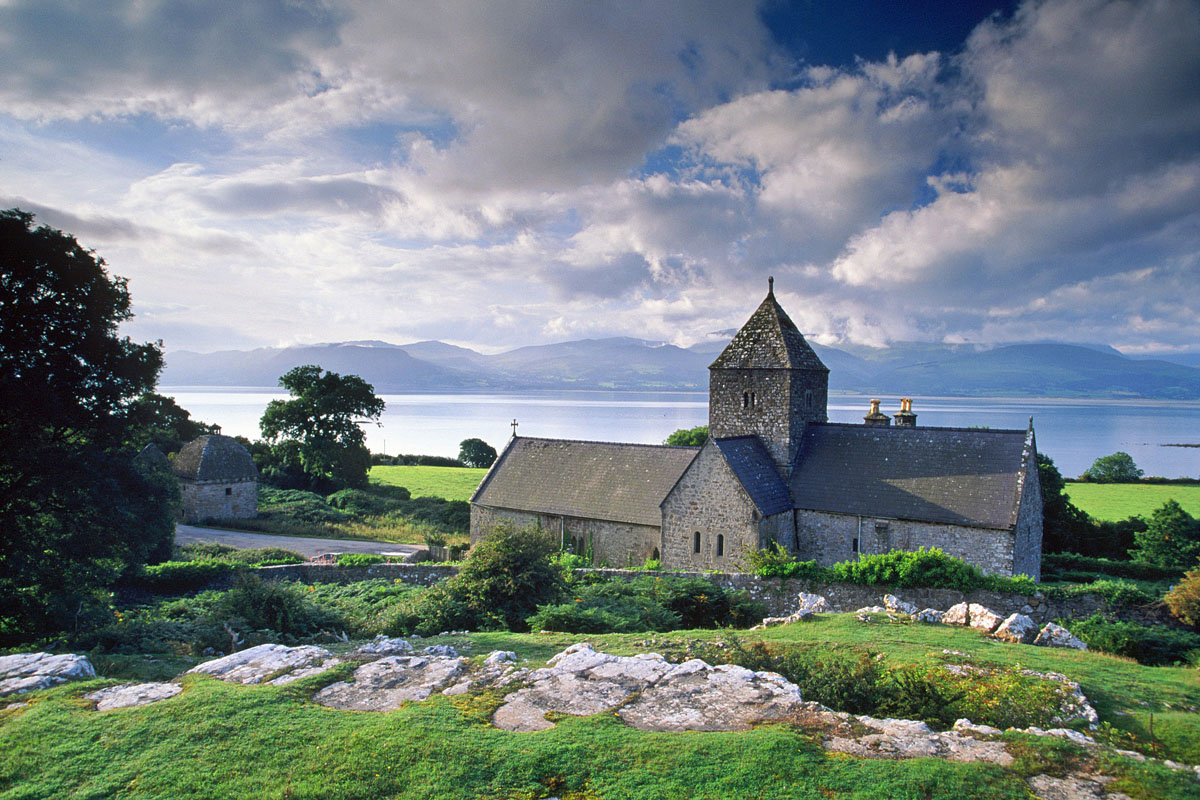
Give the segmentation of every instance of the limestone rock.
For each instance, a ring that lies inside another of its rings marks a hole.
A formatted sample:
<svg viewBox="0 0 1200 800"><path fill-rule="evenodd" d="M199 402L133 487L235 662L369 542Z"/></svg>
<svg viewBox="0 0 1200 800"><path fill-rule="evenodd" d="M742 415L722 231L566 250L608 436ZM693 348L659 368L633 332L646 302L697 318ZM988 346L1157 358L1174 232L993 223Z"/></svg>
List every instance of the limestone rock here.
<svg viewBox="0 0 1200 800"><path fill-rule="evenodd" d="M1031 644L1037 635L1038 629L1036 624L1029 616L1019 613L1014 613L1005 619L994 632L993 636L1000 640L1013 643Z"/></svg>
<svg viewBox="0 0 1200 800"><path fill-rule="evenodd" d="M916 621L925 623L938 624L943 621L943 612L932 608L926 608L919 611L914 617Z"/></svg>
<svg viewBox="0 0 1200 800"><path fill-rule="evenodd" d="M518 660L514 651L493 651L484 660L484 665L492 666L507 663L514 663Z"/></svg>
<svg viewBox="0 0 1200 800"><path fill-rule="evenodd" d="M968 608L969 610L969 618L968 625L973 628L987 633L991 633L999 627L1003 619L1002 617L984 606L976 603L971 603Z"/></svg>
<svg viewBox="0 0 1200 800"><path fill-rule="evenodd" d="M959 730L936 733L923 722L909 720L879 719L863 715L855 716L831 713L825 716L831 719L841 718L842 727L830 726L833 733L822 742L825 749L863 757L894 758L938 757L961 762L983 761L1003 765L1012 764L1013 758L1007 751L1003 742L979 740ZM849 725L852 720L871 729L872 733L857 736Z"/></svg>
<svg viewBox="0 0 1200 800"><path fill-rule="evenodd" d="M1003 732L999 729L991 726L972 723L969 719L963 718L956 720L953 726L953 730L960 733L989 736L996 736Z"/></svg>
<svg viewBox="0 0 1200 800"><path fill-rule="evenodd" d="M376 657L411 654L413 650L411 643L403 638L389 638L383 635L377 635L373 641L357 648L349 654L353 656Z"/></svg>
<svg viewBox="0 0 1200 800"><path fill-rule="evenodd" d="M0 696L19 694L51 687L73 680L87 679L97 677L94 669L87 657L73 654L53 654L42 652L21 653L0 657Z"/></svg>
<svg viewBox="0 0 1200 800"><path fill-rule="evenodd" d="M228 682L249 685L259 684L270 678L270 684L278 685L324 671L339 662L328 650L314 646L289 647L277 644L262 644L227 656L203 663L191 669L187 673L204 673Z"/></svg>
<svg viewBox="0 0 1200 800"><path fill-rule="evenodd" d="M1095 775L1070 775L1063 777L1055 777L1047 775L1038 775L1027 780L1030 788L1040 800L1097 800L1101 798L1108 800L1130 800L1126 794L1117 792L1105 793L1105 785L1113 779L1111 777Z"/></svg>
<svg viewBox="0 0 1200 800"><path fill-rule="evenodd" d="M97 710L104 711L113 709L146 705L175 696L182 691L182 686L172 683L147 683L135 684L131 683L110 687L83 695L85 699L95 701Z"/></svg>
<svg viewBox="0 0 1200 800"><path fill-rule="evenodd" d="M1034 641L1034 645L1087 650L1087 645L1064 628L1054 623L1047 623L1038 634Z"/></svg>
<svg viewBox="0 0 1200 800"><path fill-rule="evenodd" d="M970 618L969 605L964 602L951 606L942 616L941 623L949 625L957 625L964 626L969 624Z"/></svg>
<svg viewBox="0 0 1200 800"><path fill-rule="evenodd" d="M710 731L743 730L758 722L787 718L801 699L799 688L776 673L756 672L734 665L711 666L702 660L694 659L678 665L642 693L638 699L619 712L621 720L640 730L667 731L700 730Z"/></svg>
<svg viewBox="0 0 1200 800"><path fill-rule="evenodd" d="M798 596L799 604L798 611L807 610L814 614L819 613L827 613L830 609L827 599L823 595L800 592Z"/></svg>
<svg viewBox="0 0 1200 800"><path fill-rule="evenodd" d="M505 697L505 704L494 713L493 722L499 728L516 731L542 730L553 726L544 716L549 711L582 716L614 710L629 702L618 714L627 723L640 729L662 731L701 730L742 730L756 722L787 717L801 701L798 688L775 673L757 672L731 665L712 666L697 658L676 665L653 653L624 657L598 652L586 643L574 645L551 659L550 665L527 676L528 686Z"/></svg>
<svg viewBox="0 0 1200 800"><path fill-rule="evenodd" d="M422 653L433 656L448 658L457 658L459 654L454 647L447 645L431 645L423 649Z"/></svg>
<svg viewBox="0 0 1200 800"><path fill-rule="evenodd" d="M390 656L363 665L356 670L351 681L341 681L326 687L314 696L314 702L332 708L365 711L386 711L395 709L407 700L425 700L436 690L442 688L462 673L466 658L432 656Z"/></svg>
<svg viewBox="0 0 1200 800"><path fill-rule="evenodd" d="M884 606L889 610L895 613L905 614L911 616L916 615L918 611L917 607L912 603L903 600L891 594L887 594L882 599Z"/></svg>
<svg viewBox="0 0 1200 800"><path fill-rule="evenodd" d="M887 613L888 609L881 606L869 606L857 609L854 613L857 614L878 614Z"/></svg>

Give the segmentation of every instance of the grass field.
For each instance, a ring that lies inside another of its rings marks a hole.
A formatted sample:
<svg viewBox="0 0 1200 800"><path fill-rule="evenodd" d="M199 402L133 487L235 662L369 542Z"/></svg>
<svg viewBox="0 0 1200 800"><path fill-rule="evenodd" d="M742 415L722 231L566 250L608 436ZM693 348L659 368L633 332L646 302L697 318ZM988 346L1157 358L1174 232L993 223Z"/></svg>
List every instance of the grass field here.
<svg viewBox="0 0 1200 800"><path fill-rule="evenodd" d="M479 468L422 466L375 466L370 469L369 479L371 483L394 486L402 486L408 489L413 497L426 496L440 497L449 500L468 500L482 479L487 470Z"/></svg>
<svg viewBox="0 0 1200 800"><path fill-rule="evenodd" d="M37 694L25 709L0 712L0 798L472 798L847 798L1029 798L1026 776L1046 772L1060 774L1091 758L1066 742L1006 735L1020 756L1012 768L926 759L871 760L826 754L819 745L819 732L784 723L736 733L649 733L625 727L613 715L562 718L552 730L510 734L487 724L504 692L485 691L409 704L389 713L334 712L307 701L320 686L346 678L350 664L284 687L228 685L204 676L188 676L181 695L151 706L96 713L77 698L103 681L69 685ZM1200 676L1194 668L1148 667L1102 654L998 644L975 632L938 626L859 623L852 615L823 615L813 622L741 634L745 638L887 652L890 661L939 663L943 648L968 653L977 663L1021 661L1021 666L1062 672L1079 682L1104 719L1147 738L1151 713L1160 755L1191 763L1200 762ZM1092 764L1118 777L1108 788L1138 798L1200 797L1196 776L1114 757ZM654 649L677 661L686 642L719 638L713 630L588 637L598 648L623 655ZM582 637L567 634L533 635L481 633L470 636L476 658L500 648L540 662ZM117 658L100 664L108 678L143 678L144 665L130 658L126 677ZM423 641L463 645L458 638Z"/></svg>
<svg viewBox="0 0 1200 800"><path fill-rule="evenodd" d="M1200 517L1200 485L1124 484L1104 484L1067 482L1064 490L1073 504L1097 520L1118 521L1139 514L1147 516L1170 499L1174 499L1191 515Z"/></svg>

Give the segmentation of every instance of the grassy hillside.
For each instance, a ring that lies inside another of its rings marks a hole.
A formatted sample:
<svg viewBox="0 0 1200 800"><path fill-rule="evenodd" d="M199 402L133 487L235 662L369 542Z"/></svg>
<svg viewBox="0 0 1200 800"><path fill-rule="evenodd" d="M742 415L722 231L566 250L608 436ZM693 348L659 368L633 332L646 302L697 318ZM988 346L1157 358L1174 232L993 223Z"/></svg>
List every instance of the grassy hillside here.
<svg viewBox="0 0 1200 800"><path fill-rule="evenodd" d="M486 473L485 469L461 467L409 466L373 466L370 472L369 479L371 483L388 486L401 486L407 488L413 497L428 496L439 497L449 500L468 500Z"/></svg>
<svg viewBox="0 0 1200 800"><path fill-rule="evenodd" d="M1073 504L1094 518L1100 520L1117 521L1140 514L1147 516L1170 499L1176 500L1186 511L1194 516L1200 516L1200 485L1126 484L1101 484L1068 482L1064 490Z"/></svg>
<svg viewBox="0 0 1200 800"><path fill-rule="evenodd" d="M626 727L611 715L562 718L553 729L536 733L508 733L487 724L503 692L485 691L452 698L439 695L385 714L332 711L307 702L318 687L345 677L344 667L285 687L231 686L200 675L186 678L181 696L147 707L96 713L75 698L102 683L73 684L42 693L24 710L0 712L0 798L281 798L543 798L879 798L1028 798L1027 776L1046 772L1061 774L1088 758L1070 744L1006 734L1020 759L1010 768L927 759L869 760L826 754L819 745L820 732L797 725L766 725L741 733L649 733ZM850 615L828 615L809 623L742 635L798 645L881 652L897 663L941 663L943 648L967 653L976 663L1021 661L1022 666L1062 672L1079 681L1105 720L1147 738L1151 713L1159 753L1189 763L1200 761L1200 676L1194 668L1147 667L1107 655L997 644L975 632L940 626L863 624ZM1196 777L1118 758L1097 766L1119 777L1107 788L1138 798L1200 797ZM702 645L718 636L712 631L683 631L670 634L604 635L588 637L599 648L623 655L655 649L681 661L688 643ZM520 657L543 660L581 637L569 635L479 634L470 637L478 657L495 649L515 650ZM120 658L101 666L108 677L120 677ZM140 676L144 657L126 661L131 677ZM462 647L462 637L443 640Z"/></svg>

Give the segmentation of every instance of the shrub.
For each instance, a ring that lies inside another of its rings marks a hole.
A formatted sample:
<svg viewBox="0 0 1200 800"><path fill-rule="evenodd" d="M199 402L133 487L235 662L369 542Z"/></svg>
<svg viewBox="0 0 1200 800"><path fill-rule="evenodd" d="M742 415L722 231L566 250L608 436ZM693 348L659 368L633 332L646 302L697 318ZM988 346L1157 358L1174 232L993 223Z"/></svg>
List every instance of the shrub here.
<svg viewBox="0 0 1200 800"><path fill-rule="evenodd" d="M1200 628L1200 567L1187 572L1184 579L1167 593L1164 598L1166 604L1173 616L1186 624Z"/></svg>
<svg viewBox="0 0 1200 800"><path fill-rule="evenodd" d="M1200 554L1200 520L1195 519L1174 500L1170 500L1153 512L1145 530L1134 534L1136 547L1132 554L1135 560L1164 567L1186 569L1195 563Z"/></svg>
<svg viewBox="0 0 1200 800"><path fill-rule="evenodd" d="M341 567L360 567L383 563L387 560L382 555L365 553L343 553L338 556L337 565Z"/></svg>
<svg viewBox="0 0 1200 800"><path fill-rule="evenodd" d="M1092 580L1102 575L1112 577L1151 580L1169 580L1179 577L1180 569L1173 567L1164 567L1140 562L1091 557L1070 553L1047 553L1042 556L1043 579L1066 579L1059 576L1068 571L1076 573L1091 573L1087 580Z"/></svg>
<svg viewBox="0 0 1200 800"><path fill-rule="evenodd" d="M358 517L380 516L395 508L399 501L380 496L360 489L343 489L326 497L325 502L330 506Z"/></svg>
<svg viewBox="0 0 1200 800"><path fill-rule="evenodd" d="M861 556L858 560L836 564L831 568L839 580L866 585L893 585L903 587L925 587L954 589L965 592L973 590L980 585L982 576L978 568L960 559L947 556L938 548L927 549L923 547L916 551L893 551L883 554Z"/></svg>
<svg viewBox="0 0 1200 800"><path fill-rule="evenodd" d="M577 598L572 602L542 606L528 621L530 629L574 633L637 633L651 631L670 631L679 627L679 616L654 602L637 602L626 598L606 597L593 597L585 599Z"/></svg>
<svg viewBox="0 0 1200 800"><path fill-rule="evenodd" d="M870 713L877 708L877 688L883 676L883 661L871 652L840 651L826 651L794 646L786 646L757 642L746 645L731 637L728 641L730 652L718 654L717 657L756 671L762 670L776 672L799 687L801 695L805 700L818 702L836 710L859 714Z"/></svg>
<svg viewBox="0 0 1200 800"><path fill-rule="evenodd" d="M1130 581L1101 579L1091 582L1065 587L1047 587L1045 591L1050 596L1061 598L1078 596L1084 594L1093 594L1105 599L1110 607L1144 606L1154 603L1158 598Z"/></svg>
<svg viewBox="0 0 1200 800"><path fill-rule="evenodd" d="M1151 665L1161 665L1187 661L1189 652L1200 648L1200 634L1163 626L1147 626L1129 622L1110 621L1099 614L1083 620L1059 620L1059 622L1095 650L1133 658L1141 663Z"/></svg>
<svg viewBox="0 0 1200 800"><path fill-rule="evenodd" d="M293 551L274 547L251 549L239 549L212 543L194 543L178 548L180 561L221 561L231 563L261 566L296 563L301 563L307 560L304 556Z"/></svg>
<svg viewBox="0 0 1200 800"><path fill-rule="evenodd" d="M324 629L341 627L337 616L310 601L298 585L288 581L265 581L255 576L242 575L237 578L233 587L222 595L214 608L217 616L237 622L240 626L255 630L269 630L296 637L310 636Z"/></svg>

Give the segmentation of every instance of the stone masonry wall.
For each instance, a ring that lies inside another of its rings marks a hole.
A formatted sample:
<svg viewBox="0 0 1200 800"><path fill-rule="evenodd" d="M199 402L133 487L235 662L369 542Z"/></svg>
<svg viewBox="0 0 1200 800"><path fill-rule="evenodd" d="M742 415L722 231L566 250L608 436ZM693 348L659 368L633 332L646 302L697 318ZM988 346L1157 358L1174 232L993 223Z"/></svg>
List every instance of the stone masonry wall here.
<svg viewBox="0 0 1200 800"><path fill-rule="evenodd" d="M233 482L198 482L182 480L180 483L184 522L194 522L206 519L232 519L253 518L257 517L257 482L252 480Z"/></svg>
<svg viewBox="0 0 1200 800"><path fill-rule="evenodd" d="M659 527L496 508L473 505L471 509L471 544L475 544L484 533L502 519L521 527L538 524L555 542L569 546L574 552L583 553L590 547L593 553L594 563L620 567L639 566L649 558L658 557L661 538Z"/></svg>
<svg viewBox="0 0 1200 800"><path fill-rule="evenodd" d="M711 440L704 447L663 502L662 561L664 566L673 569L729 569L738 563L741 552L759 547L759 527L753 504ZM723 537L723 555L717 556L718 536ZM695 547L695 536L698 532L700 537L699 553Z"/></svg>
<svg viewBox="0 0 1200 800"><path fill-rule="evenodd" d="M752 434L758 435L771 454L782 474L787 474L806 425L809 421L824 422L827 418L827 373L811 370L775 369L711 369L710 374L709 417L710 434L714 439ZM753 395L753 404L746 403L747 395Z"/></svg>
<svg viewBox="0 0 1200 800"><path fill-rule="evenodd" d="M960 558L976 565L985 573L1009 576L1013 575L1013 534L1008 531L821 512L796 510L800 560L814 560L824 566L856 558L852 540L859 539L859 552L868 554L885 553L891 550L915 551L921 546L941 548L946 554Z"/></svg>
<svg viewBox="0 0 1200 800"><path fill-rule="evenodd" d="M891 593L922 608L930 607L945 610L959 602L978 602L1004 615L1016 612L1028 613L1039 625L1058 618L1086 618L1097 612L1110 613L1118 619L1146 624L1176 624L1162 608L1109 608L1104 599L1092 594L1062 599L1050 598L1039 592L1032 596L998 592L978 591L966 593L945 589L905 588L817 582L795 579L764 578L746 573L667 572L651 573L637 570L597 569L583 570L614 579L627 579L655 575L703 578L728 590L746 590L752 598L763 602L770 616L784 616L798 610L798 594L802 591L824 595L835 612L851 612L865 606L880 605L883 594ZM295 580L306 584L325 583L344 583L381 578L428 587L458 573L457 566L429 564L382 564L360 567L300 564L257 568L256 573L265 580Z"/></svg>

